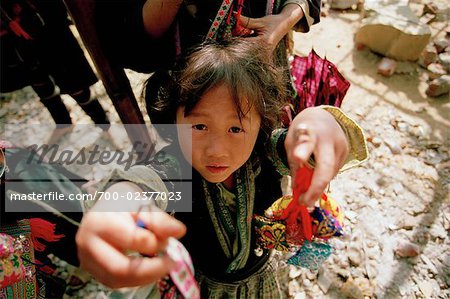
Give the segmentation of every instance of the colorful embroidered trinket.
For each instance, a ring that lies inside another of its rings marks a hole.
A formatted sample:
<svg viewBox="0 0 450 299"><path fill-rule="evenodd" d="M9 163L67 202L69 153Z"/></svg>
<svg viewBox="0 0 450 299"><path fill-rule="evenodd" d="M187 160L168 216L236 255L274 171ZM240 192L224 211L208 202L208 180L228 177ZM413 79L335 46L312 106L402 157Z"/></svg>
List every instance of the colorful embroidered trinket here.
<svg viewBox="0 0 450 299"><path fill-rule="evenodd" d="M303 245L297 253L293 256L287 260L287 263L292 265L301 267L313 270L319 269L322 264L331 254L334 251L332 246L327 243L319 242L313 242L305 241Z"/></svg>
<svg viewBox="0 0 450 299"><path fill-rule="evenodd" d="M256 216L255 219L256 231L258 236L257 240L257 244L263 248L268 249L273 249L284 252L289 252L289 245L286 241L286 229L285 225L279 222L275 222L265 217L260 216Z"/></svg>

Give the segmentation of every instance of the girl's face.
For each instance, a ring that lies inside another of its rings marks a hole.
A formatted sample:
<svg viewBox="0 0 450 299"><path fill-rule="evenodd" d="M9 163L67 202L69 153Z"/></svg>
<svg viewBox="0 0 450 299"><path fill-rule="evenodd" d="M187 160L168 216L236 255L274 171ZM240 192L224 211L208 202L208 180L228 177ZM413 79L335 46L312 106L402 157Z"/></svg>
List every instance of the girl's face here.
<svg viewBox="0 0 450 299"><path fill-rule="evenodd" d="M236 108L227 86L222 84L211 89L204 94L188 116L184 116L184 106L177 109L176 124L186 124L190 126L178 126L178 135L180 146L185 157L207 182L217 183L232 180L232 174L244 164L249 158L255 145L260 127L261 118L255 108L248 109L248 104L242 103L242 111L247 112L240 120ZM192 136L192 147L190 142Z"/></svg>

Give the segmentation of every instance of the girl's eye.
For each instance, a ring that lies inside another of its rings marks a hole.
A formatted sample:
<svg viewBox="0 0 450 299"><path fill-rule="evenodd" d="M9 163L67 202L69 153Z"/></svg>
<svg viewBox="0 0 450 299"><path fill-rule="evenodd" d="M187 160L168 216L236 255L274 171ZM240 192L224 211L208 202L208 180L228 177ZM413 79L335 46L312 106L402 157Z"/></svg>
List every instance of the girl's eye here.
<svg viewBox="0 0 450 299"><path fill-rule="evenodd" d="M231 127L229 130L229 132L234 133L240 133L245 131L241 128L237 127Z"/></svg>
<svg viewBox="0 0 450 299"><path fill-rule="evenodd" d="M207 129L206 125L202 124L195 124L197 125L193 125L192 128L195 130L205 130Z"/></svg>

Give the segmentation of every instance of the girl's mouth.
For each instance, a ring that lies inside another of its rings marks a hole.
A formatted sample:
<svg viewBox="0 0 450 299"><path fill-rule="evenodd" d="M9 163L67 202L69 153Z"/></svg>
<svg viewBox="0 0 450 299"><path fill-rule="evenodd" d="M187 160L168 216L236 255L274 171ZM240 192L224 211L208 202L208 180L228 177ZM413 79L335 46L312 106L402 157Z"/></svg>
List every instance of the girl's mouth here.
<svg viewBox="0 0 450 299"><path fill-rule="evenodd" d="M227 170L229 168L226 166L214 166L208 165L210 166L206 166L207 170L214 174L221 173Z"/></svg>

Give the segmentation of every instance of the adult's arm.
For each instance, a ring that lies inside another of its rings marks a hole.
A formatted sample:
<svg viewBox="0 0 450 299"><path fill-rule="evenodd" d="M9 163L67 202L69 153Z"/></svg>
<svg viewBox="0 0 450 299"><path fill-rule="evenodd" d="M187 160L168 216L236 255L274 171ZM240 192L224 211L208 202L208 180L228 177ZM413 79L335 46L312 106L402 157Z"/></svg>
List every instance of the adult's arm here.
<svg viewBox="0 0 450 299"><path fill-rule="evenodd" d="M146 31L150 37L155 38L159 38L163 36L169 29L174 21L180 7L183 1L181 0L147 0L144 5L142 13L144 25Z"/></svg>
<svg viewBox="0 0 450 299"><path fill-rule="evenodd" d="M240 21L240 25L248 29L253 30L256 35L258 35L254 38L267 45L269 50L273 51L284 36L292 29L299 31L305 32L309 31L309 27L314 24L320 21L320 1L291 0L285 2L282 7L280 13L269 15L259 18L252 18L241 16Z"/></svg>

